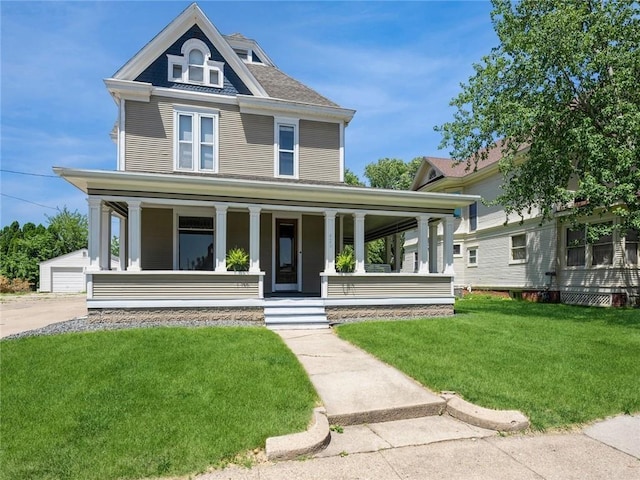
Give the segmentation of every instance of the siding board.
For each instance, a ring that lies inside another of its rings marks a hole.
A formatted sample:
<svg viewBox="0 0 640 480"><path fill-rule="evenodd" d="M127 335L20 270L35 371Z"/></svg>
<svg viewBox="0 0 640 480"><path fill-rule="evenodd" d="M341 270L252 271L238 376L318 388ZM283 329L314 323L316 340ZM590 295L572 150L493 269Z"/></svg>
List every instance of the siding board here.
<svg viewBox="0 0 640 480"><path fill-rule="evenodd" d="M141 239L142 251L141 266L143 270L171 270L173 267L173 209L143 208L141 218Z"/></svg>
<svg viewBox="0 0 640 480"><path fill-rule="evenodd" d="M345 297L375 297L406 298L417 297L422 298L451 296L451 283L449 277L407 276L401 276L395 277L391 274L383 277L375 276L363 276L341 275L328 277L328 298Z"/></svg>
<svg viewBox="0 0 640 480"><path fill-rule="evenodd" d="M299 125L299 178L306 180L317 180L335 182L339 182L340 164L340 156L339 152L340 142L339 124L304 120L300 120Z"/></svg>
<svg viewBox="0 0 640 480"><path fill-rule="evenodd" d="M174 275L170 274L148 275L142 274L138 275L93 275L93 299L200 299L223 298L257 298L259 294L258 280L260 276L247 274L237 275Z"/></svg>

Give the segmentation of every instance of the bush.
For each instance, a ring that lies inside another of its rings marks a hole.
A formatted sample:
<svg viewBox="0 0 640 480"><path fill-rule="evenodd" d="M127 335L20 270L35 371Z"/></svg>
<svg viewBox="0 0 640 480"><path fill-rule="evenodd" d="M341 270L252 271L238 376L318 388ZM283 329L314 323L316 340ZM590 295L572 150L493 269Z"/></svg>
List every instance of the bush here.
<svg viewBox="0 0 640 480"><path fill-rule="evenodd" d="M15 279L11 280L3 276L0 276L0 293L14 293L27 292L31 291L32 284L24 279Z"/></svg>

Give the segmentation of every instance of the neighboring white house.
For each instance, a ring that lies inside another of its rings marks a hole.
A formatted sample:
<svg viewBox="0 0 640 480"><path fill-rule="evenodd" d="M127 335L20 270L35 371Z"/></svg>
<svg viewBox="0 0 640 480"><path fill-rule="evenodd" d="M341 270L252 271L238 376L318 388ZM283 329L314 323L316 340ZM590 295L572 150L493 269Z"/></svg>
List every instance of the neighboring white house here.
<svg viewBox="0 0 640 480"><path fill-rule="evenodd" d="M604 237L594 244L586 243L584 230L572 231L569 225L562 221L563 213L558 211L554 220L542 223L539 212L533 210L522 218L509 218L508 224L504 209L500 206L487 206L481 202L456 210L454 225L454 283L455 287L498 290L520 290L536 292L549 291L564 303L607 306L638 302L640 295L640 278L638 244L638 232L630 231L625 238ZM502 177L498 167L500 149L493 149L475 171L466 169L466 163L455 165L451 159L425 157L415 177L412 190L428 192L457 193L480 195L485 202L493 201L501 190ZM412 231L405 234L404 268L410 272L416 257L416 233ZM600 216L584 220L586 224L616 221L613 217ZM439 222L431 222L430 228L441 240L442 228Z"/></svg>
<svg viewBox="0 0 640 480"><path fill-rule="evenodd" d="M41 262L39 265L40 271L40 281L39 292L46 292L75 293L86 291L85 276L85 270L89 265L89 260L88 249L85 248ZM111 264L111 270L117 270L119 264L116 259L112 259Z"/></svg>

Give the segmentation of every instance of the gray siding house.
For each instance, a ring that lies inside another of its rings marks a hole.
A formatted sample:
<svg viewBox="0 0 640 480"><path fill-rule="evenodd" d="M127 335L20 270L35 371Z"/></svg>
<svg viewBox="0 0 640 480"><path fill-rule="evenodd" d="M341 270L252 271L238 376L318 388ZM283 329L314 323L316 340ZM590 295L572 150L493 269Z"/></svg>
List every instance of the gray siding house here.
<svg viewBox="0 0 640 480"><path fill-rule="evenodd" d="M328 322L355 317L408 316L451 313L453 302L453 211L479 199L475 196L371 189L344 185L345 130L356 112L340 106L280 71L258 43L239 34L222 36L196 4L191 5L104 83L118 106L116 126L112 135L118 148L114 171L54 167L54 171L87 195L89 207L89 265L87 269L87 302L90 315L115 316L123 313L154 317L198 314L199 318L244 320L278 326L327 326ZM365 267L365 242L398 234L415 227L421 232L419 271L404 273L398 264L391 272L369 272ZM429 224L444 224L444 244L438 269L429 267ZM120 269L110 269L110 225L113 216L120 218ZM230 248L246 249L250 258L248 272L227 271L226 257ZM347 244L353 245L357 262L353 273L336 273L335 256Z"/></svg>
<svg viewBox="0 0 640 480"><path fill-rule="evenodd" d="M558 208L554 221L542 223L540 213L533 210L521 218L512 218L505 226L506 214L500 205L489 206L480 201L456 210L454 224L454 255L455 285L462 288L500 290L513 290L536 293L548 291L563 303L604 306L634 304L640 303L640 260L638 246L638 231L628 231L625 237L614 236L604 237L594 243L587 243L584 229L574 231L568 223L563 221L564 212ZM498 166L500 149L490 151L487 159L479 164L477 171L466 171L466 163L456 164L450 159L425 157L411 187L415 191L457 193L478 195L486 202L494 201L500 190L503 181ZM408 232L405 252L405 271L412 271L410 265L416 251L417 238L414 232ZM586 224L617 221L612 217L604 215L581 219Z"/></svg>

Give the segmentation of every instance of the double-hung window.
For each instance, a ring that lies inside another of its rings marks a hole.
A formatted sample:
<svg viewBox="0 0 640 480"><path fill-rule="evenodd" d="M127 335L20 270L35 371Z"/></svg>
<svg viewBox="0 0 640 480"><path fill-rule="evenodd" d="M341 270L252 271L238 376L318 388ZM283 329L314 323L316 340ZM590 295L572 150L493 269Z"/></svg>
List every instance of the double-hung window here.
<svg viewBox="0 0 640 480"><path fill-rule="evenodd" d="M566 265L570 267L575 266L584 266L586 262L586 237L584 228L572 229L567 227L566 234Z"/></svg>
<svg viewBox="0 0 640 480"><path fill-rule="evenodd" d="M478 264L478 247L467 248L467 266L470 267L476 267Z"/></svg>
<svg viewBox="0 0 640 480"><path fill-rule="evenodd" d="M511 235L511 250L509 263L513 264L518 263L526 263L527 259L527 252L526 235L524 232L523 234Z"/></svg>
<svg viewBox="0 0 640 480"><path fill-rule="evenodd" d="M591 244L591 266L606 265L612 265L613 261L614 251L613 238L611 234L607 235L604 235L600 237ZM610 227L611 223L608 224Z"/></svg>
<svg viewBox="0 0 640 480"><path fill-rule="evenodd" d="M208 172L213 173L217 172L218 156L218 124L219 114L218 110L202 109L193 109L189 107L181 108L176 107L174 111L174 158L174 169L181 171Z"/></svg>
<svg viewBox="0 0 640 480"><path fill-rule="evenodd" d="M298 121L294 119L281 119L275 118L274 142L275 160L274 173L276 177L285 177L298 178Z"/></svg>
<svg viewBox="0 0 640 480"><path fill-rule="evenodd" d="M626 264L631 265L638 265L640 260L639 255L639 250L638 248L640 240L640 231L631 229L626 232L625 238L625 258Z"/></svg>

